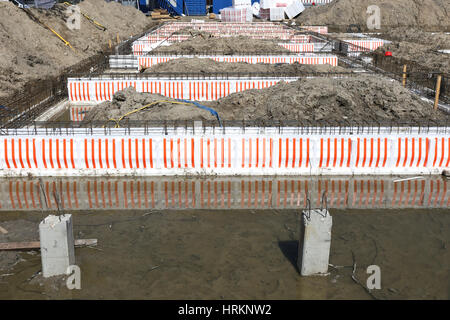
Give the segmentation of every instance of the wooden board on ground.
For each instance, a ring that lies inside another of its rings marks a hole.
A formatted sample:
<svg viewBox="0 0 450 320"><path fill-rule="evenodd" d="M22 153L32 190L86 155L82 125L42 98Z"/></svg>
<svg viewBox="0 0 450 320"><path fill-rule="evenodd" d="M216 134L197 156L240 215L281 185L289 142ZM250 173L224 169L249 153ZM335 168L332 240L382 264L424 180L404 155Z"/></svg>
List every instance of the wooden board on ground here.
<svg viewBox="0 0 450 320"><path fill-rule="evenodd" d="M163 14L165 15L159 15L153 16L152 14L152 19L169 19L171 20L175 18L173 18L169 15L167 14Z"/></svg>
<svg viewBox="0 0 450 320"><path fill-rule="evenodd" d="M0 243L0 250L13 250L32 249L39 249L40 247L40 242L38 241L33 241L29 242L14 242ZM80 240L75 240L75 245L76 247L87 246L96 246L97 244L97 239L78 239Z"/></svg>

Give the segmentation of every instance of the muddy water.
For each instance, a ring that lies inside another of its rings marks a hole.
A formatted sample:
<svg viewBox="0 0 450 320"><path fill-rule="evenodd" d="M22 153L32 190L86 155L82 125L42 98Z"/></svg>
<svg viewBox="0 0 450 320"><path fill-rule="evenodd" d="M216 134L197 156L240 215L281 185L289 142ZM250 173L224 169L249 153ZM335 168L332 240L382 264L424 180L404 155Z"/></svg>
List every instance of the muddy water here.
<svg viewBox="0 0 450 320"><path fill-rule="evenodd" d="M325 277L300 277L296 269L299 211L303 206L304 178L265 179L261 178L230 180L225 179L133 179L134 193L131 197L131 179L84 179L70 180L58 179L41 181L41 208L36 193L34 209L29 189L23 190L24 180L0 180L2 211L0 215L0 225L8 227L12 236L16 228L38 222L52 210L56 210L56 202L49 208L44 195L51 194L54 185L61 211L73 213L75 238L98 238L98 246L94 248L76 248L76 262L82 271L81 290L68 291L61 282L41 280L36 274L41 270L39 253L24 252L17 255L22 259L10 270L0 270L0 299L70 298L131 299L135 298L152 299L316 299L450 299L450 211L448 207L449 193L446 180L437 177L419 180L415 190L415 180L393 182L396 178L337 178L309 180L309 197L315 205L325 189L333 222L330 263L330 275ZM353 265L356 261L356 279L365 284L367 277L366 266L374 264L381 267L381 289L368 292L351 278ZM109 207L108 181L112 187L118 182L118 207L113 190ZM77 190L78 208L75 203L73 190ZM76 189L66 190L67 181L70 188L76 181ZM348 184L347 200L344 192L346 180ZM272 193L269 198L269 180L272 186ZM264 180L265 196L261 195ZM12 198L16 209L10 208ZM342 192L338 198L340 180ZM71 209L67 195L71 195ZM381 180L384 187L381 196ZM422 193L422 181L426 184ZM208 181L210 185L208 203ZM144 192L145 182L148 189Z"/></svg>

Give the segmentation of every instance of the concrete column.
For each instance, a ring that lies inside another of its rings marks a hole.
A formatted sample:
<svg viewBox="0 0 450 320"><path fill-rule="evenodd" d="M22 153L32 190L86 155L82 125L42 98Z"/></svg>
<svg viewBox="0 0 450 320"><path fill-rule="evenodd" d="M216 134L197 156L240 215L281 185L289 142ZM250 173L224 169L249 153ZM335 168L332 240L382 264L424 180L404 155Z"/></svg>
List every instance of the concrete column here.
<svg viewBox="0 0 450 320"><path fill-rule="evenodd" d="M332 218L327 209L316 209L314 210L303 210L301 222L297 265L302 276L327 274L328 270L329 259L331 240Z"/></svg>
<svg viewBox="0 0 450 320"><path fill-rule="evenodd" d="M61 216L50 215L45 218L39 225L40 244L43 276L47 278L48 277L59 275L66 274L67 268L75 263L74 244L72 220L72 215L68 214L60 215Z"/></svg>

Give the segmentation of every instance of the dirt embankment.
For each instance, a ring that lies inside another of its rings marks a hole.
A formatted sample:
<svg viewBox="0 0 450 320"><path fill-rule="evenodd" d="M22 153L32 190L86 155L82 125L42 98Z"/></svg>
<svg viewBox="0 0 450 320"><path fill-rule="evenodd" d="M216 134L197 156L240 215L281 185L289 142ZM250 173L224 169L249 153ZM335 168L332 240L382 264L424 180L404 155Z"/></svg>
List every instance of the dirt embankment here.
<svg viewBox="0 0 450 320"><path fill-rule="evenodd" d="M292 64L265 64L261 63L255 64L251 64L243 62L234 63L222 62L218 62L211 59L191 58L181 58L179 59L171 60L165 63L158 64L150 68L145 69L144 73L161 73L165 72L178 73L216 73L264 73L269 72L291 74L315 72L349 72L349 70L339 66L335 67L330 65L309 65L296 63Z"/></svg>
<svg viewBox="0 0 450 320"><path fill-rule="evenodd" d="M372 5L376 5L380 8L381 18L381 30L389 30L389 28L402 26L417 27L429 30L450 30L450 2L447 0L334 0L331 4L308 8L295 20L306 25L323 25L334 26L343 31L351 24L356 24L360 26L362 30L367 30L367 19L371 15L367 13L367 8Z"/></svg>
<svg viewBox="0 0 450 320"><path fill-rule="evenodd" d="M393 52L393 56L413 61L437 72L441 72L450 73L450 55L445 53L439 52L439 50L450 50L450 34L441 32L439 33L426 32L418 29L398 28L389 33L382 36L382 38L392 41L392 44L387 44L377 50L381 52L388 51Z"/></svg>
<svg viewBox="0 0 450 320"><path fill-rule="evenodd" d="M278 45L276 40L264 40L252 39L244 36L230 37L207 37L203 36L195 36L185 41L174 43L169 46L161 46L152 51L155 53L166 53L168 52L184 54L196 54L209 53L213 52L228 55L243 53L289 53L290 51Z"/></svg>
<svg viewBox="0 0 450 320"><path fill-rule="evenodd" d="M327 78L312 78L302 79L289 83L281 82L269 88L259 90L255 89L233 94L219 100L201 103L217 111L222 120L257 120L261 121L280 120L292 120L309 121L313 124L326 122L333 123L344 121L375 124L396 121L402 122L440 120L448 116L439 111L433 111L432 105L428 104L412 94L398 83L385 78L363 75L337 79ZM100 104L87 114L85 121L96 120L105 121L111 118L118 119L121 115L154 101L161 100L176 101L156 94L144 94L136 93L131 87L116 94L113 101ZM209 112L191 105L178 105L164 102L126 117L132 120L215 120Z"/></svg>
<svg viewBox="0 0 450 320"><path fill-rule="evenodd" d="M50 10L44 10L30 9L33 14L58 33L74 47L75 51L66 46L60 39L49 30L33 20L21 9L9 2L0 2L0 57L0 96L6 96L17 90L22 88L26 81L43 79L48 76L57 75L64 69L80 61L103 51L108 45L110 39L115 43L118 34L121 41L143 31L151 25L152 21L137 9L114 2L109 2L94 0L85 0L79 4L80 10L107 28L106 32L100 30L81 15L80 30L70 30L66 25L69 15L64 14L67 8L64 4L58 4Z"/></svg>

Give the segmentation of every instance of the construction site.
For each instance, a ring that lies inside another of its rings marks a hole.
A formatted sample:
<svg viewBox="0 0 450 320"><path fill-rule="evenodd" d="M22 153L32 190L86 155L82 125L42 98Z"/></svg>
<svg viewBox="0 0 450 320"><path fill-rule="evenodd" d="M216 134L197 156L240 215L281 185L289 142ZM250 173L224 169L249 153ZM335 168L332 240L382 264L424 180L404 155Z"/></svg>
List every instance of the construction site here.
<svg viewBox="0 0 450 320"><path fill-rule="evenodd" d="M0 191L0 299L271 299L352 299L397 300L412 299L449 300L450 296L450 192L447 186L450 173L450 2L443 0L351 0L115 1L13 1L0 1ZM375 266L381 272L381 280L370 287L367 273ZM81 271L81 288L67 280Z"/></svg>

